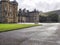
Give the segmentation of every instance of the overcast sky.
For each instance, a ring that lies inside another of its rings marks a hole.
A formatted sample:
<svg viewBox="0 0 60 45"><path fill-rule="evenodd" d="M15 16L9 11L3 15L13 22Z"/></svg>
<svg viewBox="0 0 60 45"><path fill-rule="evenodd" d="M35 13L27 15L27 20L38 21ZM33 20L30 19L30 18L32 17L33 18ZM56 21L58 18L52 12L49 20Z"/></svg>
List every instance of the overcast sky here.
<svg viewBox="0 0 60 45"><path fill-rule="evenodd" d="M32 10L36 8L37 10L46 12L47 11L56 10L60 9L60 0L16 0L19 4L19 8L23 9L26 8L26 9L31 11Z"/></svg>

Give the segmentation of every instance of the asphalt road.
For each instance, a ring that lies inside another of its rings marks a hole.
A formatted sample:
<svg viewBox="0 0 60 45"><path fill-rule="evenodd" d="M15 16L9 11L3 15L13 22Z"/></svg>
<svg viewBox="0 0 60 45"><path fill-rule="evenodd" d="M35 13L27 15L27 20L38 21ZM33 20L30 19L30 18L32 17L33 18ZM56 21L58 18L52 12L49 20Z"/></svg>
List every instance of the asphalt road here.
<svg viewBox="0 0 60 45"><path fill-rule="evenodd" d="M46 24L48 23L44 24L43 22L43 26L32 27L30 28L22 29L13 31L0 33L0 45L60 45L60 24L58 23L50 23Z"/></svg>

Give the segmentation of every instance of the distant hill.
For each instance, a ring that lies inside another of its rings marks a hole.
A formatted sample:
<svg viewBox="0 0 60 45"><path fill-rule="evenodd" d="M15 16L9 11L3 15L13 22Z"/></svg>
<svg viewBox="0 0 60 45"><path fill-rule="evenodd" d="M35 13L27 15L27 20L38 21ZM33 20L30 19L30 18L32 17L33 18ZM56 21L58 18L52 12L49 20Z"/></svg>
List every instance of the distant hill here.
<svg viewBox="0 0 60 45"><path fill-rule="evenodd" d="M53 10L55 11L51 11L44 13L48 15L48 14L52 14L55 13L59 15L60 15L60 10Z"/></svg>
<svg viewBox="0 0 60 45"><path fill-rule="evenodd" d="M59 15L60 15L60 10L53 10L55 11L43 12L39 14L42 16L48 16L50 14L54 14L55 13Z"/></svg>

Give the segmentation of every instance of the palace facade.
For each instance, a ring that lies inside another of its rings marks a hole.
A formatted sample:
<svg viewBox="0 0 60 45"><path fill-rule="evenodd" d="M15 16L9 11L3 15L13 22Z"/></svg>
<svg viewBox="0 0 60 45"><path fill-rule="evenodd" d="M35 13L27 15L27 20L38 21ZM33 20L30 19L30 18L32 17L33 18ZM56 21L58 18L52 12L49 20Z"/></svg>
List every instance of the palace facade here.
<svg viewBox="0 0 60 45"><path fill-rule="evenodd" d="M16 0L12 1L8 0L1 0L0 3L0 23L17 23L18 21L18 2L17 4Z"/></svg>
<svg viewBox="0 0 60 45"><path fill-rule="evenodd" d="M33 11L31 11L24 9L23 10L19 9L18 18L18 22L31 23L38 23L39 21L39 10L38 12L35 8Z"/></svg>

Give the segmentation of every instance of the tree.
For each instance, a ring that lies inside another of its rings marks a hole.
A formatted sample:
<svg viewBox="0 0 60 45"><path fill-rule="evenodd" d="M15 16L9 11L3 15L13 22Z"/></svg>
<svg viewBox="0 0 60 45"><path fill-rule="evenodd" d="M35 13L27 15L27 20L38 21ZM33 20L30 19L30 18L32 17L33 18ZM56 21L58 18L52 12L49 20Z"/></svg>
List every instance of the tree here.
<svg viewBox="0 0 60 45"><path fill-rule="evenodd" d="M58 22L58 14L54 13L50 14L49 13L48 18L53 22Z"/></svg>
<svg viewBox="0 0 60 45"><path fill-rule="evenodd" d="M40 14L39 18L39 22L46 22L47 21L47 17L45 16L41 16Z"/></svg>

